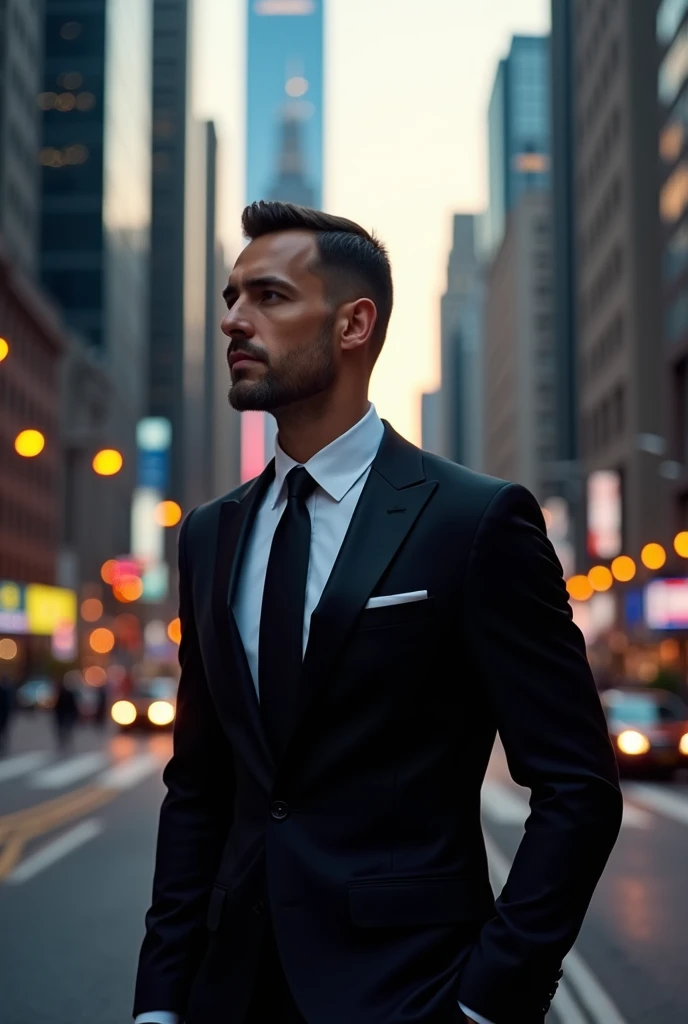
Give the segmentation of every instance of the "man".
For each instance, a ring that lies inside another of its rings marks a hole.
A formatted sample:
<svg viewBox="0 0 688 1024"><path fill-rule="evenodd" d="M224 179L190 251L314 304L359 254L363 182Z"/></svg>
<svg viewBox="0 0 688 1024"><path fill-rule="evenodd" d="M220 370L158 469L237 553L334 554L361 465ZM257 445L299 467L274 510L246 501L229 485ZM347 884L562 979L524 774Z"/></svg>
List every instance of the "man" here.
<svg viewBox="0 0 688 1024"><path fill-rule="evenodd" d="M207 1024L436 1024L541 1024L620 826L622 807L615 760L579 630L573 624L564 581L536 500L522 487L483 476L418 450L379 418L367 399L370 375L383 343L392 307L391 269L383 245L348 220L279 203L258 203L243 212L248 244L237 261L224 294L234 408L271 411L279 424L275 458L257 480L189 514L180 533L181 676L173 757L166 769L153 897L140 961L135 1008L138 1022ZM480 823L480 789L497 732L516 782L532 789L530 818L506 887L494 902Z"/></svg>

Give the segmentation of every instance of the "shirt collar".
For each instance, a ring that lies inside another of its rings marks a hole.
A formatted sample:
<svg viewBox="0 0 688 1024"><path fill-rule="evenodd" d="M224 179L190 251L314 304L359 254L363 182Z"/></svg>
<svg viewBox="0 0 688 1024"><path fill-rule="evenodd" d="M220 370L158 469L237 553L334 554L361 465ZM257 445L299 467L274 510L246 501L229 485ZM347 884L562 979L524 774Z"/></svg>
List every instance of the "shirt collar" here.
<svg viewBox="0 0 688 1024"><path fill-rule="evenodd" d="M367 412L355 425L318 452L304 466L316 482L334 501L339 502L374 461L384 433L384 427L372 403ZM275 457L274 508L283 496L286 476L291 469L301 464L295 461L282 450L277 436L275 443Z"/></svg>

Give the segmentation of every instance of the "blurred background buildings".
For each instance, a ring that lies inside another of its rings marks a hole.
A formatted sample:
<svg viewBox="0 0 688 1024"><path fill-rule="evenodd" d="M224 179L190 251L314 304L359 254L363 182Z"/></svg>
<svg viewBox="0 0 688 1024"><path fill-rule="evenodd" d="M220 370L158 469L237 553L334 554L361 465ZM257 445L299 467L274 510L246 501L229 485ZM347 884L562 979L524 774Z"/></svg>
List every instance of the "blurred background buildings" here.
<svg viewBox="0 0 688 1024"><path fill-rule="evenodd" d="M0 11L0 633L21 623L18 658L57 654L46 623L34 651L26 608L28 585L52 586L63 656L95 657L87 642L93 624L69 610L98 601L117 656L172 656L177 528L183 513L259 473L270 454L275 421L256 413L238 417L228 405L221 290L236 255L220 243L218 224L234 154L193 104L195 0L3 0ZM564 567L574 608L590 644L625 659L635 643L649 659L671 635L657 623L688 629L688 587L681 539L688 520L688 0L552 0L550 35L513 35L495 66L484 112L486 208L452 213L443 293L438 299L439 384L421 397L422 443L448 459L525 484L537 495ZM324 192L324 0L242 0L245 14L245 201L269 198L322 206ZM665 612L647 613L647 586L678 581L653 591ZM133 641L120 644L117 624L125 615Z"/></svg>

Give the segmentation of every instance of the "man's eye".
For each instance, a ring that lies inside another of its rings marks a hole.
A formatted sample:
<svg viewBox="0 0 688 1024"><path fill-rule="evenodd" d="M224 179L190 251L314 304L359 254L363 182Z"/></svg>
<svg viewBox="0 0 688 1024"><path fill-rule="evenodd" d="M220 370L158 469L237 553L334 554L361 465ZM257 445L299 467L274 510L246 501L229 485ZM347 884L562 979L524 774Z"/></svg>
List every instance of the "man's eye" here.
<svg viewBox="0 0 688 1024"><path fill-rule="evenodd" d="M264 289L262 293L262 301L272 301L276 299L280 299L282 296L276 291L268 289Z"/></svg>

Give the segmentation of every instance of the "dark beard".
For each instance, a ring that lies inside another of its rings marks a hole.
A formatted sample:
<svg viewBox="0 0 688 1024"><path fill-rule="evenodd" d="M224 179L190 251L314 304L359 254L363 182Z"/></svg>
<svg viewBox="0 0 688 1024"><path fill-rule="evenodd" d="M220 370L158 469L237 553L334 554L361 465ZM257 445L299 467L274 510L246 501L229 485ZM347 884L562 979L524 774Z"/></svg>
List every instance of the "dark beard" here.
<svg viewBox="0 0 688 1024"><path fill-rule="evenodd" d="M238 380L231 386L228 398L233 408L238 411L264 411L273 413L294 403L304 401L324 392L334 383L336 371L332 342L333 317L328 317L315 341L307 348L287 358L277 373L269 367L259 381Z"/></svg>

